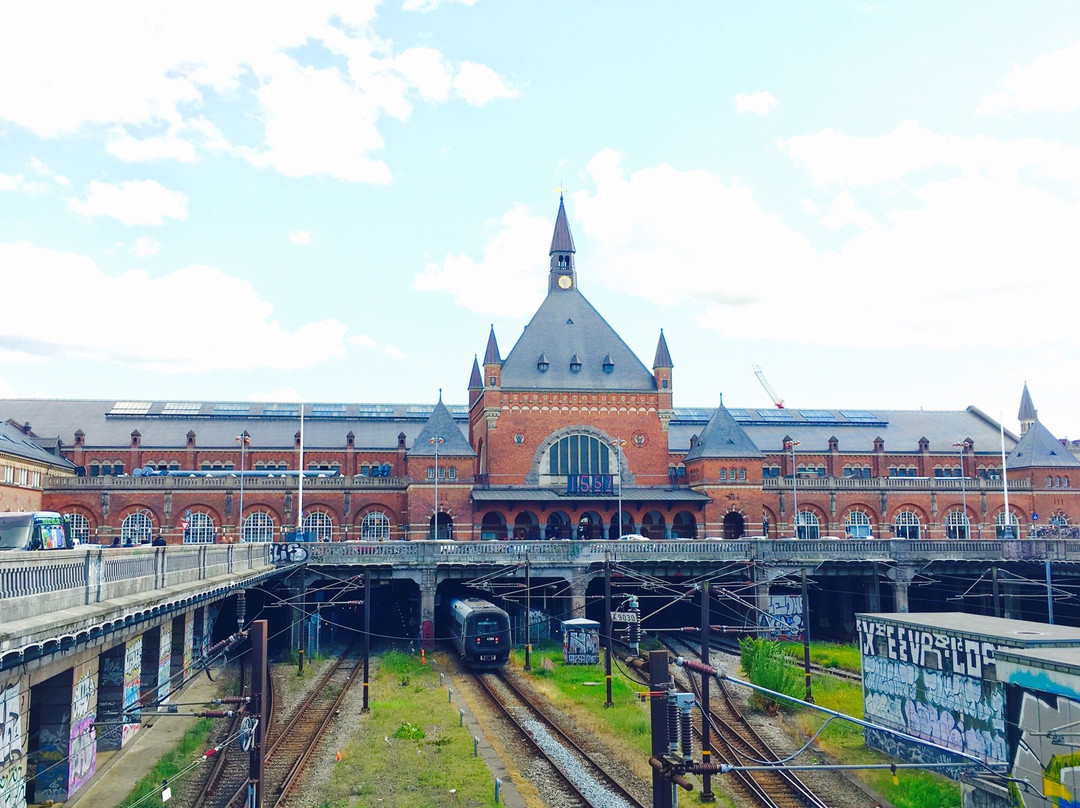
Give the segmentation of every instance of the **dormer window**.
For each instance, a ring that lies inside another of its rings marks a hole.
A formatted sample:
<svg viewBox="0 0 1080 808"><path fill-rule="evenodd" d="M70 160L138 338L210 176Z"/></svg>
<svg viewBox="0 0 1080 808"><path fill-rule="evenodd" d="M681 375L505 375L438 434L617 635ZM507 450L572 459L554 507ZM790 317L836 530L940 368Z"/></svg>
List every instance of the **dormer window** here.
<svg viewBox="0 0 1080 808"><path fill-rule="evenodd" d="M603 371L606 373L612 373L614 369L614 363L612 359L609 354L605 356L603 363Z"/></svg>
<svg viewBox="0 0 1080 808"><path fill-rule="evenodd" d="M570 371L576 373L581 371L582 364L575 353L572 358L570 362Z"/></svg>
<svg viewBox="0 0 1080 808"><path fill-rule="evenodd" d="M537 362L537 368L539 372L544 373L549 369L550 364L546 357L546 354L541 354L541 355Z"/></svg>

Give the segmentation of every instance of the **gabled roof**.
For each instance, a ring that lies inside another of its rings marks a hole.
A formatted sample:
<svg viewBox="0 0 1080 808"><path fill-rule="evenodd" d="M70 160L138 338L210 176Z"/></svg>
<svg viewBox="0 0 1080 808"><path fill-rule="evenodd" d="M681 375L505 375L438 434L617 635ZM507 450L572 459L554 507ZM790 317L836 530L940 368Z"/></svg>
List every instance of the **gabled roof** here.
<svg viewBox="0 0 1080 808"><path fill-rule="evenodd" d="M708 423L699 435L696 442L684 458L684 462L701 459L760 458L765 456L721 402Z"/></svg>
<svg viewBox="0 0 1080 808"><path fill-rule="evenodd" d="M1080 463L1065 446L1060 443L1043 425L1036 420L1008 455L1006 461L1006 466L1008 470L1028 468L1059 467L1080 467Z"/></svg>
<svg viewBox="0 0 1080 808"><path fill-rule="evenodd" d="M655 380L651 373L582 294L576 288L549 293L503 363L501 381L502 389L547 390L608 390L655 391ZM545 355L550 367L543 372L536 367L541 355ZM577 372L571 371L571 358L576 355L582 366ZM605 359L610 354L610 370L605 370Z"/></svg>
<svg viewBox="0 0 1080 808"><path fill-rule="evenodd" d="M411 457L435 456L436 450L440 456L475 457L475 453L458 426L450 412L442 402L440 392L440 399L406 456ZM436 439L440 442L436 448Z"/></svg>
<svg viewBox="0 0 1080 808"><path fill-rule="evenodd" d="M22 431L8 423L0 423L0 455L7 455L60 469L73 473L76 467L66 459L52 454L42 447L35 438L31 438Z"/></svg>

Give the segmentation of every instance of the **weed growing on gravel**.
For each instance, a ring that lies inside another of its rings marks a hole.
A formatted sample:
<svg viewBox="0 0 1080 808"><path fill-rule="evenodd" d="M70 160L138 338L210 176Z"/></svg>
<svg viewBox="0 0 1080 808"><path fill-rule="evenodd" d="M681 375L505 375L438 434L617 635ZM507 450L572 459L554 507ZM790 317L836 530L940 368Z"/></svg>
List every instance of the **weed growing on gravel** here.
<svg viewBox="0 0 1080 808"><path fill-rule="evenodd" d="M204 752L208 737L214 725L213 719L201 719L185 733L175 747L161 758L154 769L139 781L119 808L125 808L132 806L146 798L151 792L160 791L162 781L173 778Z"/></svg>

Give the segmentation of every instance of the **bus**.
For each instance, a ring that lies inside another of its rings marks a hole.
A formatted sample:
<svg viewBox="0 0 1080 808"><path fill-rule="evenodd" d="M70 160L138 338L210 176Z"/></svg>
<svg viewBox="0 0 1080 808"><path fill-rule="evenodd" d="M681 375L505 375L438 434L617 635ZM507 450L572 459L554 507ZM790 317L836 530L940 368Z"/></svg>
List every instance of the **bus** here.
<svg viewBox="0 0 1080 808"><path fill-rule="evenodd" d="M40 511L0 513L0 550L39 550L70 549L75 546L67 520L57 512Z"/></svg>

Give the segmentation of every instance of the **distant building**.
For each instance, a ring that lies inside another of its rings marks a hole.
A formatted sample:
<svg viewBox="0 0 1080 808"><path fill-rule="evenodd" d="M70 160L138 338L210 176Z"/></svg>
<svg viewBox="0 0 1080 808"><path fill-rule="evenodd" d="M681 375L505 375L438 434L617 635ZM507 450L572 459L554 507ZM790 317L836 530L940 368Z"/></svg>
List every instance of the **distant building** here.
<svg viewBox="0 0 1080 808"><path fill-rule="evenodd" d="M10 421L0 424L0 511L42 510L42 483L48 477L62 478L74 476L76 472L74 464L62 457L59 439L44 439L36 437L28 423L20 424Z"/></svg>
<svg viewBox="0 0 1080 808"><path fill-rule="evenodd" d="M326 476L299 483L301 415L297 404L3 399L0 410L73 439L62 455L80 469L78 478L59 473L45 484L45 504L68 514L91 538L161 535L170 541L202 542L239 537L242 504L243 539L268 539L299 528L322 539L605 539L633 533L663 539L743 536L965 539L1030 536L1033 527L1067 536L1080 519L1080 460L1039 423L1026 385L1021 397L1020 436L1004 429L1008 484L1002 479L1002 428L977 407L947 411L864 410L849 408L806 410L676 406L676 367L661 329L650 370L580 292L575 248L561 199L551 245L546 297L505 358L491 329L482 357L473 360L466 406L383 404L315 403L303 407L303 469ZM715 368L688 368L686 374L715 373Z"/></svg>

